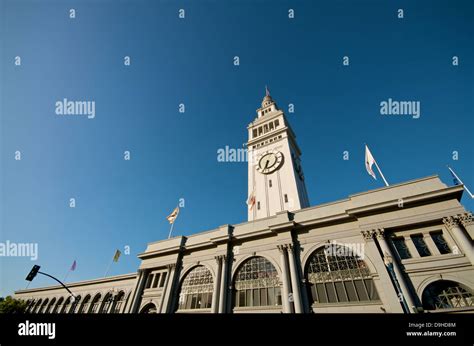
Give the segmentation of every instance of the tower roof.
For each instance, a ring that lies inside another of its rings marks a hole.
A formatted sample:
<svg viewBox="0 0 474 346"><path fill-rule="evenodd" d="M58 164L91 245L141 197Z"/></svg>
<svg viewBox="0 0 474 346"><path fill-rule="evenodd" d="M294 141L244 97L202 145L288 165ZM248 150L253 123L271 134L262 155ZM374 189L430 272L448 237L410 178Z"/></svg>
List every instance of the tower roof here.
<svg viewBox="0 0 474 346"><path fill-rule="evenodd" d="M270 92L267 86L265 86L265 96L262 101L262 108L269 105L270 104L274 102L270 94Z"/></svg>

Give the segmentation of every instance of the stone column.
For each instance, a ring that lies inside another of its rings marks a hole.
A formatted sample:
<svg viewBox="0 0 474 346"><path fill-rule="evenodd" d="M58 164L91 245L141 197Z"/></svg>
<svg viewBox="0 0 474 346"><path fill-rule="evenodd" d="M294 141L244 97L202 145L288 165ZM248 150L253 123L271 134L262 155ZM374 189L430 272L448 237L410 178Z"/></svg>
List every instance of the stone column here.
<svg viewBox="0 0 474 346"><path fill-rule="evenodd" d="M280 258L282 274L282 281L283 285L282 290L282 295L283 313L291 313L292 311L291 305L289 299L290 288L289 277L288 261L287 256L287 245L278 245L278 249L280 250Z"/></svg>
<svg viewBox="0 0 474 346"><path fill-rule="evenodd" d="M138 274L138 278L136 286L133 292L129 303L129 307L125 310L131 313L136 313L139 307L139 304L141 300L146 279L147 279L148 270L139 269ZM90 298L93 299L93 297Z"/></svg>
<svg viewBox="0 0 474 346"><path fill-rule="evenodd" d="M378 291L383 304L388 308L388 312L395 313L403 313L402 307L400 304L397 292L394 286L391 282L391 279L389 274L374 240L374 236L375 232L373 230L361 231L365 241L365 252L372 260L371 262L374 266L376 271L380 278L379 282L380 288Z"/></svg>
<svg viewBox="0 0 474 346"><path fill-rule="evenodd" d="M420 256L410 236L408 235L403 237L406 245L409 251L412 258L419 258Z"/></svg>
<svg viewBox="0 0 474 346"><path fill-rule="evenodd" d="M165 282L163 286L162 295L161 294L160 304L157 310L157 313L166 313L166 309L163 309L165 297L169 280L170 274L170 267L168 267L167 270L166 275Z"/></svg>
<svg viewBox="0 0 474 346"><path fill-rule="evenodd" d="M211 311L213 313L218 313L219 311L219 306L220 286L222 266L222 256L215 256L215 258L217 265L216 276L214 284Z"/></svg>
<svg viewBox="0 0 474 346"><path fill-rule="evenodd" d="M470 238L467 235L461 228L459 224L462 218L456 217L451 217L443 218L443 222L450 231L458 245L460 246L461 250L466 256L470 262L474 265L474 252L472 242ZM468 224L469 221L463 220L464 223ZM456 249L453 249L454 253Z"/></svg>
<svg viewBox="0 0 474 346"><path fill-rule="evenodd" d="M401 269L396 256L395 257L386 239L385 232L383 229L378 229L374 231L378 241L383 254L383 261L386 257L391 256L393 263L393 268L396 278L399 283L402 293L408 306L408 313L413 313L413 310L416 306L413 299L411 292L407 284L406 279Z"/></svg>
<svg viewBox="0 0 474 346"><path fill-rule="evenodd" d="M434 241L429 233L423 233L423 238L426 244L432 255L441 255L440 251L439 250Z"/></svg>
<svg viewBox="0 0 474 346"><path fill-rule="evenodd" d="M287 247L288 250L289 264L292 288L294 303L295 313L302 313L304 312L302 304L301 293L300 295L301 289L301 283L300 276L297 270L297 266L295 258L295 247L291 243Z"/></svg>
<svg viewBox="0 0 474 346"><path fill-rule="evenodd" d="M219 303L219 313L226 313L227 286L227 256L223 255L221 257L221 275L220 280Z"/></svg>
<svg viewBox="0 0 474 346"><path fill-rule="evenodd" d="M174 264L169 264L167 267L168 271L167 272L167 276L165 288L165 292L163 293L164 297L160 311L162 313L169 313L171 308L170 306L170 302L172 301L173 288L174 280L174 276L176 269L176 264L172 263Z"/></svg>

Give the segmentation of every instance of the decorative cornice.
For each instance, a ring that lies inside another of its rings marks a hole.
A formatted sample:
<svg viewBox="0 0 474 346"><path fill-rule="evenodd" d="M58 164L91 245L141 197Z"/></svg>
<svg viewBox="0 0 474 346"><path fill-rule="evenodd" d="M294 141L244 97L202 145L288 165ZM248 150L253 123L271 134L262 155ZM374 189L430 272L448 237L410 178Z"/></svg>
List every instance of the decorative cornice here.
<svg viewBox="0 0 474 346"><path fill-rule="evenodd" d="M455 216L448 216L450 217L446 217L442 220L446 227L451 230L453 227L458 226L459 221L457 217Z"/></svg>
<svg viewBox="0 0 474 346"><path fill-rule="evenodd" d="M376 234L377 239L384 239L386 235L384 229L375 229L374 232L375 236Z"/></svg>
<svg viewBox="0 0 474 346"><path fill-rule="evenodd" d="M373 240L374 232L374 230L362 230L361 233L363 236L365 240Z"/></svg>
<svg viewBox="0 0 474 346"><path fill-rule="evenodd" d="M465 227L469 226L474 224L474 218L472 213L470 212L466 212L466 213L458 215L459 222Z"/></svg>

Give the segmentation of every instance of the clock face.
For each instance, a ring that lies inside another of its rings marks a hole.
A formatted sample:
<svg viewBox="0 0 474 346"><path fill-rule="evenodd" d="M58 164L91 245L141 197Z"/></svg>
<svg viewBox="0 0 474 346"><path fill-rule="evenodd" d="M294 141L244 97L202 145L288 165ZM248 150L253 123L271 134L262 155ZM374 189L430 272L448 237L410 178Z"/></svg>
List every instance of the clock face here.
<svg viewBox="0 0 474 346"><path fill-rule="evenodd" d="M281 152L277 151L271 151L264 153L260 158L257 167L257 171L264 174L268 174L272 173L278 169L281 165L283 161L283 155Z"/></svg>

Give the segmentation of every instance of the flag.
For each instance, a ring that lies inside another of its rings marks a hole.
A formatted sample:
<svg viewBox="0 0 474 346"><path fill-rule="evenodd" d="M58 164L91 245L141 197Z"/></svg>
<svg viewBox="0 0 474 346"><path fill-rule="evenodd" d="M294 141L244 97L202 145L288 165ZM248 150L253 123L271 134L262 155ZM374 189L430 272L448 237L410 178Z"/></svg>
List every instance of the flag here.
<svg viewBox="0 0 474 346"><path fill-rule="evenodd" d="M113 258L114 263L115 262L118 262L119 258L121 254L120 250L117 249Z"/></svg>
<svg viewBox="0 0 474 346"><path fill-rule="evenodd" d="M270 96L270 94L269 90L267 86L265 86L266 94L266 96Z"/></svg>
<svg viewBox="0 0 474 346"><path fill-rule="evenodd" d="M171 225L172 224L173 224L179 213L179 206L175 208L172 213L168 216L167 215L167 219Z"/></svg>
<svg viewBox="0 0 474 346"><path fill-rule="evenodd" d="M77 264L75 259L70 269L70 271L75 271Z"/></svg>
<svg viewBox="0 0 474 346"><path fill-rule="evenodd" d="M372 171L372 167L375 162L375 160L370 151L367 145L364 147L366 148L365 153L365 163L366 169L369 175L370 175L375 179L377 179L375 174L373 170Z"/></svg>
<svg viewBox="0 0 474 346"><path fill-rule="evenodd" d="M254 207L256 200L255 195L253 190L252 192L249 196L246 203L247 203L248 207L249 211L250 210Z"/></svg>

